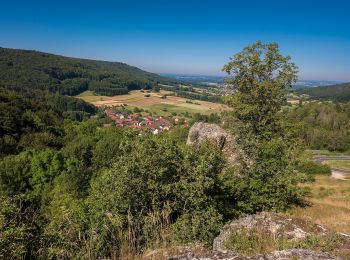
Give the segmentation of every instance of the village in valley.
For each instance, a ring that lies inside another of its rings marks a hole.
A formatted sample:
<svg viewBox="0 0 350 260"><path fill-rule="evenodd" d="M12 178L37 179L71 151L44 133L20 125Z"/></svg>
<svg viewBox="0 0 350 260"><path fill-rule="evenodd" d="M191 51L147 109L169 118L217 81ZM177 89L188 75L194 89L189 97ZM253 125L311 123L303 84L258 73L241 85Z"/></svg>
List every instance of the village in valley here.
<svg viewBox="0 0 350 260"><path fill-rule="evenodd" d="M154 134L157 134L164 131L168 131L174 125L188 125L189 123L188 119L178 118L172 118L165 116L161 116L143 115L139 113L129 113L122 111L114 110L110 108L104 110L105 115L112 120L114 125L126 128L145 130L150 132ZM104 127L111 127L111 124L105 124Z"/></svg>

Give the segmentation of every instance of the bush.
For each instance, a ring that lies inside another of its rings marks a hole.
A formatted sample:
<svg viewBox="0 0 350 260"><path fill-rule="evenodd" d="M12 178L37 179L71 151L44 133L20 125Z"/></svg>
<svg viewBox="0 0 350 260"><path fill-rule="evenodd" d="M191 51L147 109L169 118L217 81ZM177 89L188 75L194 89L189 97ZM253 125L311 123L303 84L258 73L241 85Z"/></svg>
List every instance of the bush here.
<svg viewBox="0 0 350 260"><path fill-rule="evenodd" d="M304 161L298 164L297 170L300 172L308 174L319 174L330 175L331 173L331 168L327 165L323 164L319 164L312 161Z"/></svg>
<svg viewBox="0 0 350 260"><path fill-rule="evenodd" d="M141 109L137 107L135 107L133 111L135 113L140 113L141 111Z"/></svg>
<svg viewBox="0 0 350 260"><path fill-rule="evenodd" d="M207 144L197 147L180 146L174 141L167 139L160 139L156 137L146 136L134 142L126 142L121 145L124 152L115 162L113 167L102 172L91 184L91 193L88 200L90 214L93 218L91 225L92 231L99 234L99 244L102 243L102 248L107 248L112 239L113 232L117 232L118 228L127 229L129 218L138 223L135 232L139 232L139 238L137 242L140 248L145 246L145 242L153 239L149 237L143 232L149 216L153 212L163 212L167 205L171 208L166 210L171 212L170 219L173 220L169 223L176 239L180 241L200 241L207 244L211 243L218 230L222 226L225 213L222 207L224 195L223 184L220 177L224 164L224 160L220 152L214 146ZM110 218L119 218L118 227Z"/></svg>

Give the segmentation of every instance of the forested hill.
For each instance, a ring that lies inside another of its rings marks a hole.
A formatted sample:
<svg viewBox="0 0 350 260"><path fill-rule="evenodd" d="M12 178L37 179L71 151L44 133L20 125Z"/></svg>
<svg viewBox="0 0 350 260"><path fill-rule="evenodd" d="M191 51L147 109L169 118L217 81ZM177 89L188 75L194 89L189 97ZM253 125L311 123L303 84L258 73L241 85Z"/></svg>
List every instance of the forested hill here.
<svg viewBox="0 0 350 260"><path fill-rule="evenodd" d="M14 49L0 48L0 86L9 87L32 88L44 90L65 95L76 95L88 89L102 95L113 95L124 94L133 89L150 89L159 83L166 84L172 84L178 82L173 79L168 79L152 73L146 72L138 68L119 62L111 62L72 58L56 55L35 51Z"/></svg>
<svg viewBox="0 0 350 260"><path fill-rule="evenodd" d="M307 94L314 98L319 99L329 100L342 101L347 102L345 101L350 101L350 83L344 83L342 84L333 85L327 86L323 86L312 88L303 89L298 92L300 93Z"/></svg>

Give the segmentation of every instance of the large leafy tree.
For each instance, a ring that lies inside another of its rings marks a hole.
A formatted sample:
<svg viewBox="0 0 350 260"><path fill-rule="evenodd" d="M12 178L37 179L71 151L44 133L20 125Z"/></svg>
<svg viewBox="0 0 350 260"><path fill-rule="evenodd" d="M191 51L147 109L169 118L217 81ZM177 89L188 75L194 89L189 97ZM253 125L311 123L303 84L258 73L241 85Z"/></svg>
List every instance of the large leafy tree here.
<svg viewBox="0 0 350 260"><path fill-rule="evenodd" d="M275 129L277 121L278 113L286 100L286 94L292 83L296 81L297 77L297 68L289 56L284 56L280 54L278 44L275 43L265 44L259 41L254 44L247 47L241 52L237 53L223 69L231 76L227 81L230 87L234 90L235 94L228 99L228 103L234 108L234 116L244 125L251 128L257 136L262 137L269 138L269 134L278 131Z"/></svg>
<svg viewBox="0 0 350 260"><path fill-rule="evenodd" d="M261 42L256 42L235 55L223 69L231 76L227 81L228 86L233 89L233 95L227 98L227 102L233 109L231 120L231 126L247 158L241 162L243 166L240 170L240 175L246 177L242 187L244 196L249 196L243 206L243 211L248 212L271 209L280 210L300 201L301 196L297 187L298 175L294 169L296 160L296 142L282 117L281 110L286 101L286 95L291 85L297 78L297 68L289 56L282 56L276 43L265 44Z"/></svg>

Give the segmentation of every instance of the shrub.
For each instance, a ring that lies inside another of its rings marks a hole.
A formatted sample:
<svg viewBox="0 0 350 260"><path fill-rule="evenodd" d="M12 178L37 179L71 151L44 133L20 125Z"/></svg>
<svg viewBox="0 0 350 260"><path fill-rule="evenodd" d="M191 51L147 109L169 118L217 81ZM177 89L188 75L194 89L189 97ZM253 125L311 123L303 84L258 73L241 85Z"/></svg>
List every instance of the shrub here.
<svg viewBox="0 0 350 260"><path fill-rule="evenodd" d="M227 216L222 206L225 193L220 175L224 165L224 160L220 151L208 143L195 147L180 146L174 140L146 135L139 138L134 141L130 140L121 144L122 150L121 154L110 169L106 169L92 181L90 195L88 199L89 213L92 217L91 230L99 234L98 240L93 243L107 249L113 239L113 235L121 230L125 233L131 220L136 224L135 231L137 235L136 248L143 248L153 239L149 232L145 232L150 213L167 211L171 212L169 217L171 228L174 238L182 242L199 241L209 245ZM121 247L120 242L114 240L117 248ZM114 222L114 218L118 218L118 225ZM100 250L98 247L92 250Z"/></svg>
<svg viewBox="0 0 350 260"><path fill-rule="evenodd" d="M327 165L323 164L319 164L309 160L310 161L304 161L299 164L297 170L300 172L308 174L319 174L330 175L331 173L331 168Z"/></svg>
<svg viewBox="0 0 350 260"><path fill-rule="evenodd" d="M135 113L140 113L141 111L141 109L137 107L135 107L133 111Z"/></svg>

